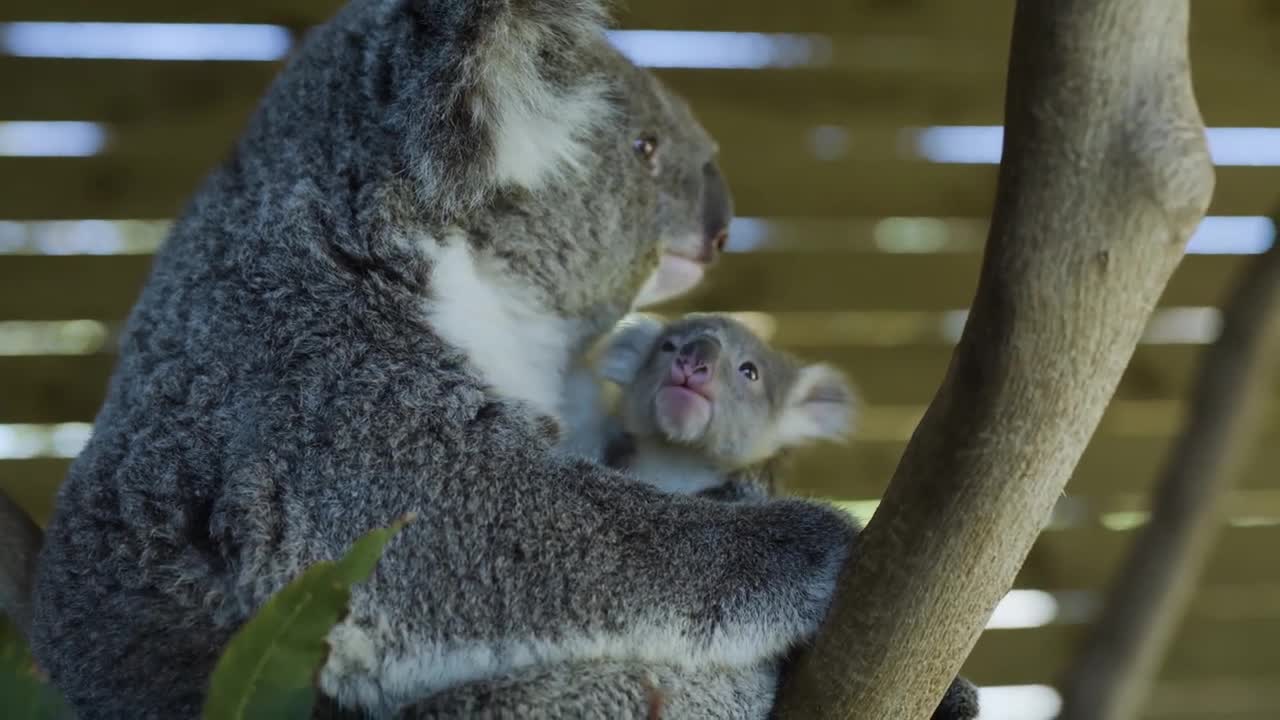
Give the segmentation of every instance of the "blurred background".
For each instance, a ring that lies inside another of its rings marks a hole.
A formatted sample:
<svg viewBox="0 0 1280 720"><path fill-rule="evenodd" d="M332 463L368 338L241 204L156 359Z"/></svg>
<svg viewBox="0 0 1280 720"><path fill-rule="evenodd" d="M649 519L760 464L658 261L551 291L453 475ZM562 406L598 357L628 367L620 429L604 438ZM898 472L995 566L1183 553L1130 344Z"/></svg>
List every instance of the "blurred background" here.
<svg viewBox="0 0 1280 720"><path fill-rule="evenodd" d="M612 38L622 50L686 96L719 142L738 208L728 256L703 291L678 308L755 312L776 326L776 341L806 357L837 362L860 384L866 405L856 442L807 454L792 478L794 491L837 500L859 516L869 517L916 422L942 378L974 289L995 186L1013 0L688 1L632 0ZM307 27L331 15L338 0L232 0L216 3L145 0L4 0L0 5L0 486L44 520L68 465L88 436L113 363L114 338L172 218L205 172L222 157L275 72ZM1052 719L1060 702L1054 686L1148 506L1147 492L1180 421L1197 356L1218 334L1220 303L1240 265L1275 241L1272 213L1280 190L1280 97L1274 86L1280 54L1280 3L1272 0L1193 0L1192 72L1218 170L1216 199L1162 302L1093 442L1045 532L964 669L984 689L984 718ZM1144 717L1174 720L1259 720L1280 715L1280 426L1273 402L1264 442L1228 502L1226 524Z"/></svg>

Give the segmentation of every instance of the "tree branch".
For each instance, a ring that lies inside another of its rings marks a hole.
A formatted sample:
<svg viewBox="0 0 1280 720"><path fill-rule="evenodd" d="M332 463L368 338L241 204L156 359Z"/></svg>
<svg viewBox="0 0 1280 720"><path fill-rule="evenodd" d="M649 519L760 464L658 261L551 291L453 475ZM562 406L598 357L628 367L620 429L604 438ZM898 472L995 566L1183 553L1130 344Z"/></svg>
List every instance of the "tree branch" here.
<svg viewBox="0 0 1280 720"><path fill-rule="evenodd" d="M1222 501L1236 481L1265 427L1264 417L1280 354L1280 248L1275 245L1249 265L1224 308L1221 335L1204 353L1186 421L1174 445L1153 494L1150 519L1135 540L1125 564L1115 576L1101 615L1092 627L1063 684L1064 704L1060 720L1118 720L1136 717L1149 692L1197 584L1220 528Z"/></svg>
<svg viewBox="0 0 1280 720"><path fill-rule="evenodd" d="M778 710L788 717L928 718L1021 566L1102 416L1150 315L1212 195L1213 171L1187 69L1188 0L1019 0L1014 21L1005 115L1007 128L993 220L972 312L942 386L909 444L883 500L846 567L827 625L784 684Z"/></svg>

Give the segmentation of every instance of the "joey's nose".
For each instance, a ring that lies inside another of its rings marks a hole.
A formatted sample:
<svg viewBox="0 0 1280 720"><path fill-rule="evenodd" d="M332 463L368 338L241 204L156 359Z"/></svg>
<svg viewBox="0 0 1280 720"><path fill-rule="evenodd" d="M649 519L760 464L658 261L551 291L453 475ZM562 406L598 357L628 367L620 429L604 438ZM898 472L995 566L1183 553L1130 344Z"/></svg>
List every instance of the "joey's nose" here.
<svg viewBox="0 0 1280 720"><path fill-rule="evenodd" d="M703 256L706 261L714 260L717 255L725 249L729 235L729 228L733 214L733 206L732 197L727 183L715 163L707 162L703 169L704 182L702 211L704 240Z"/></svg>
<svg viewBox="0 0 1280 720"><path fill-rule="evenodd" d="M700 337L686 343L680 348L674 361L675 367L684 377L687 381L700 384L709 381L713 374L713 370L721 348L718 341L710 337Z"/></svg>

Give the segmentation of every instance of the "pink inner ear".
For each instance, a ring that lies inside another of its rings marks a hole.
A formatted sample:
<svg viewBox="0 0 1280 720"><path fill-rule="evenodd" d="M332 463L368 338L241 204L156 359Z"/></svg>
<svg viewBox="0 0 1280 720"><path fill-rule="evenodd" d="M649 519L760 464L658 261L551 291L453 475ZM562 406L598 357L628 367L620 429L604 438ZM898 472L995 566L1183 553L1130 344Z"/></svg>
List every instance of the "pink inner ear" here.
<svg viewBox="0 0 1280 720"><path fill-rule="evenodd" d="M650 306L674 298L691 290L701 282L704 274L704 267L695 261L665 253L661 259L658 267L642 288L634 304L636 308Z"/></svg>

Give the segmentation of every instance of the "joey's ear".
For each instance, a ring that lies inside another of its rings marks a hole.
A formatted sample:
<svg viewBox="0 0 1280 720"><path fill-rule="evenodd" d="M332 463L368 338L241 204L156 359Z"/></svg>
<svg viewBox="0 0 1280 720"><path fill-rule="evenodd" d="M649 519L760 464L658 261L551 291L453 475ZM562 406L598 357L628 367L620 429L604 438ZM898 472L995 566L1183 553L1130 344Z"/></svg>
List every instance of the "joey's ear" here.
<svg viewBox="0 0 1280 720"><path fill-rule="evenodd" d="M600 374L605 378L621 385L629 384L633 380L648 357L657 339L665 328L665 323L655 316L637 313L629 315L621 321L605 342L600 361Z"/></svg>
<svg viewBox="0 0 1280 720"><path fill-rule="evenodd" d="M857 397L846 377L839 371L825 364L814 364L803 368L786 399L778 424L778 442L781 447L792 447L822 440L839 442L845 440L852 431L857 409Z"/></svg>

